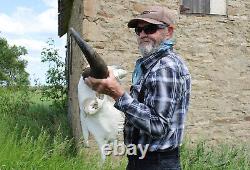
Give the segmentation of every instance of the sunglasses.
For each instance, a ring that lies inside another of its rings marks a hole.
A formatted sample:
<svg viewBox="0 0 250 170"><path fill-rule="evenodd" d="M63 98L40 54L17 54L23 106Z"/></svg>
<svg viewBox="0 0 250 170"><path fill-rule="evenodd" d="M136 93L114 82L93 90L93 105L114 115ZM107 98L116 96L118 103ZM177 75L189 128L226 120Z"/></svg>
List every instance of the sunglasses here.
<svg viewBox="0 0 250 170"><path fill-rule="evenodd" d="M147 25L143 27L136 27L135 29L135 33L139 36L142 31L144 31L145 34L153 34L159 29L163 29L167 27L168 27L168 25L162 24L150 24L148 25Z"/></svg>

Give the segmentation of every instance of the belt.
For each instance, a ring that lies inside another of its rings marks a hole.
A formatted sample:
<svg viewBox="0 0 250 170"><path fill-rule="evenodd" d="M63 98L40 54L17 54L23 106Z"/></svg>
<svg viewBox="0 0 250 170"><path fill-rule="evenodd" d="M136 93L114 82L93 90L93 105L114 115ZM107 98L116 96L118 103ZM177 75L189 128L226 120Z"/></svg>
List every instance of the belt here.
<svg viewBox="0 0 250 170"><path fill-rule="evenodd" d="M151 151L146 152L146 155L144 159L151 158L157 158L162 157L162 158L164 157L175 156L179 157L179 147L175 147L177 148L162 150L157 151L149 152ZM130 160L139 159L140 156L141 158L141 154L138 150L137 153L139 154L135 155L127 155L128 159Z"/></svg>

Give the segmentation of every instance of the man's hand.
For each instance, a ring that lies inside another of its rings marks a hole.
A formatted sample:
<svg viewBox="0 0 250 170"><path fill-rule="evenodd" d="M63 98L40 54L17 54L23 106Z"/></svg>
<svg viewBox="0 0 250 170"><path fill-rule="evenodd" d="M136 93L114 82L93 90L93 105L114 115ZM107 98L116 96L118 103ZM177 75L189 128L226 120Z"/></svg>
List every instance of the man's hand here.
<svg viewBox="0 0 250 170"><path fill-rule="evenodd" d="M85 78L85 83L93 90L97 91L99 93L108 95L114 99L115 100L116 100L123 95L125 91L119 83L115 77L110 67L109 70L109 77L108 77L105 79L96 79L92 77L89 77Z"/></svg>

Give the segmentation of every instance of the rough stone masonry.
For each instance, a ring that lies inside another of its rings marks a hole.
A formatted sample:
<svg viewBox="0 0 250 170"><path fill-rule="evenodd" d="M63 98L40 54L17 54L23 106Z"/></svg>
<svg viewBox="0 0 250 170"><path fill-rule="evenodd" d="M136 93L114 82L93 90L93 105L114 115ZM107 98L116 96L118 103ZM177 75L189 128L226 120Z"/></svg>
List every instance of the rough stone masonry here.
<svg viewBox="0 0 250 170"><path fill-rule="evenodd" d="M246 142L250 137L250 35L250 0L227 0L227 16L213 15L183 15L179 13L180 0L134 0L130 1L120 0L108 1L110 0L75 0L70 21L70 25L77 25L83 32L84 37L110 65L114 64L121 65L131 73L133 69L136 59L139 55L133 30L127 29L127 23L129 19L140 12L144 5L151 4L161 4L174 10L176 14L176 33L175 37L176 43L175 49L187 61L192 77L192 96L187 121L187 125L186 136L192 141L199 139L204 138L211 142L230 141L235 141ZM128 76L125 83L129 88L131 77Z"/></svg>

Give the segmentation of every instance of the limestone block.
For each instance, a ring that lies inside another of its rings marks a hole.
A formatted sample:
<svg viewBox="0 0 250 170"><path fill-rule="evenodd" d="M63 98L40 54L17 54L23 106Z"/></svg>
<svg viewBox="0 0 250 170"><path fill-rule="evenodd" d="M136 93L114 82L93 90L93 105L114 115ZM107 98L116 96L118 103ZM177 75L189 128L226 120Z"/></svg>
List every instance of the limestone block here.
<svg viewBox="0 0 250 170"><path fill-rule="evenodd" d="M143 12L143 11L147 5L142 3L136 2L131 2L132 4L132 12L136 12L133 14L138 14L142 12Z"/></svg>
<svg viewBox="0 0 250 170"><path fill-rule="evenodd" d="M84 39L87 41L107 41L107 39L103 32L101 27L94 22L91 22L86 19L84 19L83 22L83 31Z"/></svg>
<svg viewBox="0 0 250 170"><path fill-rule="evenodd" d="M99 10L99 0L86 0L82 1L84 2L84 15L88 17L95 18L98 10Z"/></svg>
<svg viewBox="0 0 250 170"><path fill-rule="evenodd" d="M104 10L100 10L98 13L98 15L102 16L100 17L109 18L114 18L114 15L109 13L108 12Z"/></svg>
<svg viewBox="0 0 250 170"><path fill-rule="evenodd" d="M236 8L232 6L229 6L227 7L228 15L232 15L233 16L238 15L238 11L239 13L238 8Z"/></svg>

